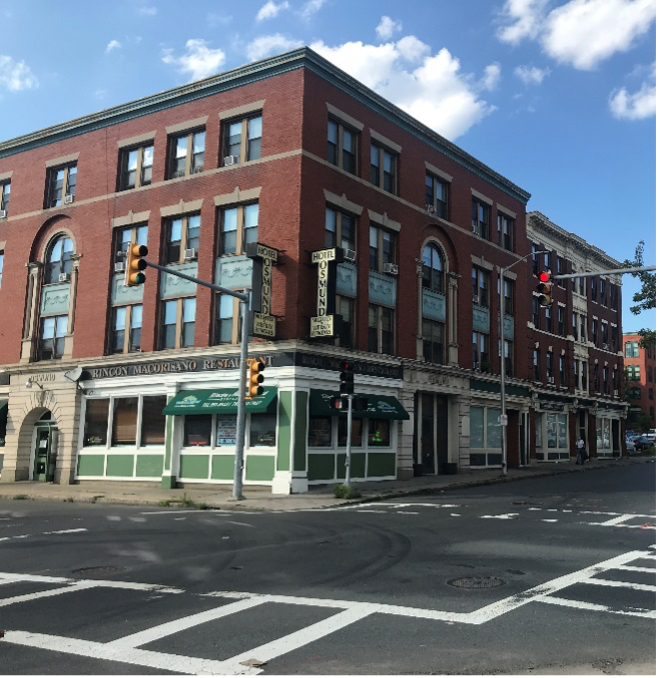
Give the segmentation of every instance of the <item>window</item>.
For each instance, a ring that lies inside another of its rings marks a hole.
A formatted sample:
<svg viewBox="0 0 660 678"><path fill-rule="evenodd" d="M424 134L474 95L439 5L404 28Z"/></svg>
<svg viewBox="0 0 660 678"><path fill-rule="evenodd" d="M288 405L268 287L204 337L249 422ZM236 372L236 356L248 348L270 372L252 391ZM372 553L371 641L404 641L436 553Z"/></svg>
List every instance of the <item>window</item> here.
<svg viewBox="0 0 660 678"><path fill-rule="evenodd" d="M608 325L604 320L601 324L601 338L604 345L608 344Z"/></svg>
<svg viewBox="0 0 660 678"><path fill-rule="evenodd" d="M561 257L557 255L556 261L557 265L556 267L558 276L566 272L565 267L565 260ZM561 279L556 281L559 287L565 287L565 279Z"/></svg>
<svg viewBox="0 0 660 678"><path fill-rule="evenodd" d="M394 354L394 310L381 306L370 304L368 312L368 350L372 352L390 354Z"/></svg>
<svg viewBox="0 0 660 678"><path fill-rule="evenodd" d="M40 340L38 354L38 360L47 360L58 359L62 357L64 352L64 339L67 331L68 321L68 315L63 315L59 316L47 317L41 319Z"/></svg>
<svg viewBox="0 0 660 678"><path fill-rule="evenodd" d="M183 135L171 137L169 152L170 156L168 178L175 178L182 177L203 171L204 165L205 141L205 130L189 131Z"/></svg>
<svg viewBox="0 0 660 678"><path fill-rule="evenodd" d="M536 329L540 329L539 308L539 303L537 297L532 297L532 323Z"/></svg>
<svg viewBox="0 0 660 678"><path fill-rule="evenodd" d="M654 400L654 392L653 388L649 388L648 393L649 400Z"/></svg>
<svg viewBox="0 0 660 678"><path fill-rule="evenodd" d="M351 447L363 447L362 437L363 423L365 420L361 418L354 418L352 422L351 437ZM347 417L338 417L338 447L346 447L347 441Z"/></svg>
<svg viewBox="0 0 660 678"><path fill-rule="evenodd" d="M439 248L433 244L429 244L424 247L422 255L422 286L427 289L440 293L444 293L445 289L444 282L444 274L443 257Z"/></svg>
<svg viewBox="0 0 660 678"><path fill-rule="evenodd" d="M506 376L513 376L513 364L512 360L513 350L513 342L506 340L504 342L505 357L504 355L504 372ZM501 358L501 341L502 340L498 339L498 358L502 359Z"/></svg>
<svg viewBox="0 0 660 678"><path fill-rule="evenodd" d="M595 346L598 342L598 321L596 318L592 318L592 340Z"/></svg>
<svg viewBox="0 0 660 678"><path fill-rule="evenodd" d="M613 282L610 286L610 308L616 309L618 304L618 288Z"/></svg>
<svg viewBox="0 0 660 678"><path fill-rule="evenodd" d="M605 394L609 394L610 390L609 373L609 369L606 365L603 368L603 382L604 392Z"/></svg>
<svg viewBox="0 0 660 678"><path fill-rule="evenodd" d="M592 301L597 301L597 280L595 276L591 276L591 297Z"/></svg>
<svg viewBox="0 0 660 678"><path fill-rule="evenodd" d="M626 379L633 381L640 381L641 379L640 367L636 365L626 365L625 367L626 375Z"/></svg>
<svg viewBox="0 0 660 678"><path fill-rule="evenodd" d="M649 383L653 382L652 373L652 369L653 368L649 367L647 369L647 383Z"/></svg>
<svg viewBox="0 0 660 678"><path fill-rule="evenodd" d="M470 446L471 450L470 461L471 466L501 465L501 453L496 452L486 453L485 450L501 450L501 434L502 428L499 424L500 410L493 408L474 406L470 408Z"/></svg>
<svg viewBox="0 0 660 678"><path fill-rule="evenodd" d="M489 307L489 272L473 267L472 270L472 286L473 302L481 306Z"/></svg>
<svg viewBox="0 0 660 678"><path fill-rule="evenodd" d="M269 447L274 447L276 440L276 414L269 414L252 414L250 419L249 436L249 443L250 447L264 446Z"/></svg>
<svg viewBox="0 0 660 678"><path fill-rule="evenodd" d="M534 276L538 275L540 271L540 265L539 258L538 254L542 248L535 244L531 244L531 249L532 257L531 255L532 267L532 272Z"/></svg>
<svg viewBox="0 0 660 678"><path fill-rule="evenodd" d="M85 418L83 442L83 446L107 446L107 435L109 416L109 398L91 399L86 400L85 411Z"/></svg>
<svg viewBox="0 0 660 678"><path fill-rule="evenodd" d="M357 144L358 134L353 130L346 127L341 123L329 119L327 133L327 161L339 167L352 174L357 174Z"/></svg>
<svg viewBox="0 0 660 678"><path fill-rule="evenodd" d="M235 254L243 254L248 244L257 242L258 236L259 208L258 202L251 204L222 209L219 214L219 256Z"/></svg>
<svg viewBox="0 0 660 678"><path fill-rule="evenodd" d="M504 313L508 315L513 315L514 311L513 302L513 282L505 278L504 281ZM500 280L498 276L497 282L498 296L498 311L499 309Z"/></svg>
<svg viewBox="0 0 660 678"><path fill-rule="evenodd" d="M435 211L435 215L444 219L449 219L449 183L438 178L432 174L426 173L426 179L425 196L427 209L431 206Z"/></svg>
<svg viewBox="0 0 660 678"><path fill-rule="evenodd" d="M237 120L229 121L224 125L223 158L223 166L254 160L261 158L262 140L262 117L260 115Z"/></svg>
<svg viewBox="0 0 660 678"><path fill-rule="evenodd" d="M587 339L586 322L586 316L580 313L579 317L580 331L580 342L586 343Z"/></svg>
<svg viewBox="0 0 660 678"><path fill-rule="evenodd" d="M136 148L123 150L120 157L120 174L119 191L150 185L152 181L153 158L154 150L153 144L142 146Z"/></svg>
<svg viewBox="0 0 660 678"><path fill-rule="evenodd" d="M566 380L565 358L561 355L559 358L559 368L560 386L564 387L567 385Z"/></svg>
<svg viewBox="0 0 660 678"><path fill-rule="evenodd" d="M572 312L572 335L576 341L578 340L578 336L577 325L578 321L577 318L578 314L576 312Z"/></svg>
<svg viewBox="0 0 660 678"><path fill-rule="evenodd" d="M126 251L131 243L134 243L140 245L147 245L148 233L148 225L137 225L131 227L117 230L116 235L116 239L115 252Z"/></svg>
<svg viewBox="0 0 660 678"><path fill-rule="evenodd" d="M513 246L514 220L510 217L500 213L498 213L497 222L498 240L498 244L502 247L510 251L513 251Z"/></svg>
<svg viewBox="0 0 660 678"><path fill-rule="evenodd" d="M550 272L551 271L550 258L550 253L547 249L542 247L541 250L545 249L544 253L543 254L543 270Z"/></svg>
<svg viewBox="0 0 660 678"><path fill-rule="evenodd" d="M485 371L490 371L489 346L490 339L489 335L473 331L472 335L473 355L473 368Z"/></svg>
<svg viewBox="0 0 660 678"><path fill-rule="evenodd" d="M577 389L579 389L579 362L576 358L575 360L574 358L573 363L574 381L576 390Z"/></svg>
<svg viewBox="0 0 660 678"><path fill-rule="evenodd" d="M46 195L45 208L50 208L62 205L63 203L72 201L75 196L77 172L77 164L71 164L62 167L49 169L47 180L47 190Z"/></svg>
<svg viewBox="0 0 660 678"><path fill-rule="evenodd" d="M425 362L444 364L444 345L445 327L444 323L426 319L422 319L422 326L423 354Z"/></svg>
<svg viewBox="0 0 660 678"><path fill-rule="evenodd" d="M332 447L332 417L327 417L311 416L309 420L308 439L308 447Z"/></svg>
<svg viewBox="0 0 660 678"><path fill-rule="evenodd" d="M8 213L8 208L10 200L11 182L7 181L3 183L0 183L0 210L5 212L5 214Z"/></svg>
<svg viewBox="0 0 660 678"><path fill-rule="evenodd" d="M138 397L131 397L129 398L113 398L114 410L112 420L112 433L111 446L135 446L137 433Z"/></svg>
<svg viewBox="0 0 660 678"><path fill-rule="evenodd" d="M73 242L69 237L63 236L59 236L52 244L48 253L44 276L44 284L59 283L61 276L71 274L73 267Z"/></svg>
<svg viewBox="0 0 660 678"><path fill-rule="evenodd" d="M586 361L582 361L581 366L581 386L583 391L587 391L588 383L588 367Z"/></svg>
<svg viewBox="0 0 660 678"><path fill-rule="evenodd" d="M535 348L533 351L533 379L536 381L540 381L540 366L539 362L540 358L540 350Z"/></svg>
<svg viewBox="0 0 660 678"><path fill-rule="evenodd" d="M562 337L566 336L565 331L565 319L566 311L563 306L558 306L558 335Z"/></svg>
<svg viewBox="0 0 660 678"><path fill-rule="evenodd" d="M337 313L341 318L341 322L339 330L339 339L338 344L343 347L348 348L353 348L355 339L355 300L346 296L337 295L336 300L336 305Z"/></svg>
<svg viewBox="0 0 660 678"><path fill-rule="evenodd" d="M370 180L372 184L385 190L391 193L396 193L396 164L397 156L393 153L372 143L370 153Z"/></svg>
<svg viewBox="0 0 660 678"><path fill-rule="evenodd" d="M552 352L548 351L546 354L546 377L548 383L554 383L554 358Z"/></svg>
<svg viewBox="0 0 660 678"><path fill-rule="evenodd" d="M628 358L635 357L639 357L640 353L639 352L639 342L635 341L625 342L625 357Z"/></svg>
<svg viewBox="0 0 660 678"><path fill-rule="evenodd" d="M163 446L165 443L165 428L166 418L163 412L167 399L166 395L157 395L153 396L142 396L142 403L141 424L140 447L153 446Z"/></svg>
<svg viewBox="0 0 660 678"><path fill-rule="evenodd" d="M490 240L490 206L476 199L472 199L472 232L487 240Z"/></svg>
<svg viewBox="0 0 660 678"><path fill-rule="evenodd" d="M2 276L4 264L4 251L0 249L0 288L2 284Z"/></svg>
<svg viewBox="0 0 660 678"><path fill-rule="evenodd" d="M544 307L545 321L545 330L550 333L554 332L553 331L553 324L552 311L550 306L546 306L548 307Z"/></svg>
<svg viewBox="0 0 660 678"><path fill-rule="evenodd" d="M110 343L110 353L127 353L139 351L141 342L142 312L143 308L141 304L140 305L126 306L116 307L112 309L112 319Z"/></svg>
<svg viewBox="0 0 660 678"><path fill-rule="evenodd" d="M327 248L340 247L345 249L356 250L355 243L356 218L352 216L332 208L326 207L325 218L325 245Z"/></svg>
<svg viewBox="0 0 660 678"><path fill-rule="evenodd" d="M582 277L580 277L579 279L578 277L578 282L579 294L582 296L586 296L585 288L586 282L586 278Z"/></svg>
<svg viewBox="0 0 660 678"><path fill-rule="evenodd" d="M196 297L185 298L165 301L162 304L162 322L160 348L164 349L181 348L193 346L194 342Z"/></svg>
<svg viewBox="0 0 660 678"><path fill-rule="evenodd" d="M564 449L568 448L568 439L567 414L551 414L549 413L545 415L546 419L547 448L552 449Z"/></svg>
<svg viewBox="0 0 660 678"><path fill-rule="evenodd" d="M618 352L619 338L618 329L616 325L612 325L611 332L611 343L613 352Z"/></svg>
<svg viewBox="0 0 660 678"><path fill-rule="evenodd" d="M641 388L638 388L634 387L629 389L628 395L630 399L637 399L635 400L641 399Z"/></svg>
<svg viewBox="0 0 660 678"><path fill-rule="evenodd" d="M207 447L211 445L212 415L208 414L202 415L188 415L184 417L184 438L183 447Z"/></svg>
<svg viewBox="0 0 660 678"><path fill-rule="evenodd" d="M384 264L395 264L395 255L396 233L372 225L370 228L369 253L369 262L370 270L384 272Z"/></svg>
<svg viewBox="0 0 660 678"><path fill-rule="evenodd" d="M606 288L607 284L606 280L605 280L601 278L599 282L600 292L600 302L603 306L607 304L607 299Z"/></svg>
<svg viewBox="0 0 660 678"><path fill-rule="evenodd" d="M217 297L217 312L215 334L215 344L236 343L233 333L233 322L235 310L235 298L227 294L219 294Z"/></svg>
<svg viewBox="0 0 660 678"><path fill-rule="evenodd" d="M165 259L164 264L182 263L190 259L186 257L186 250L195 250L194 257L199 247L200 223L200 214L194 214L186 216L168 220L165 227L166 237L165 249L164 253ZM189 255L194 253L188 252Z"/></svg>
<svg viewBox="0 0 660 678"><path fill-rule="evenodd" d="M369 418L367 421L368 423L367 435L369 447L391 447L391 428L389 420L381 420Z"/></svg>
<svg viewBox="0 0 660 678"><path fill-rule="evenodd" d="M594 390L596 391L600 391L600 373L598 365L594 365Z"/></svg>

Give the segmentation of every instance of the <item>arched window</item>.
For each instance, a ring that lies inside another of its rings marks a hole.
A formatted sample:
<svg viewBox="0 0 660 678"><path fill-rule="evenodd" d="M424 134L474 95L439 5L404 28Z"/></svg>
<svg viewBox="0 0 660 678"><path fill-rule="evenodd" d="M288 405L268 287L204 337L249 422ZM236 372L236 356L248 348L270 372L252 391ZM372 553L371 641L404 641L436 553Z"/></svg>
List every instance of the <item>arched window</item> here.
<svg viewBox="0 0 660 678"><path fill-rule="evenodd" d="M423 287L439 293L445 293L443 257L439 248L436 245L430 244L425 246L422 255L422 283Z"/></svg>
<svg viewBox="0 0 660 678"><path fill-rule="evenodd" d="M62 274L71 274L73 266L72 256L74 252L72 239L67 236L61 235L55 239L49 248L46 261L44 282L45 284L58 283Z"/></svg>

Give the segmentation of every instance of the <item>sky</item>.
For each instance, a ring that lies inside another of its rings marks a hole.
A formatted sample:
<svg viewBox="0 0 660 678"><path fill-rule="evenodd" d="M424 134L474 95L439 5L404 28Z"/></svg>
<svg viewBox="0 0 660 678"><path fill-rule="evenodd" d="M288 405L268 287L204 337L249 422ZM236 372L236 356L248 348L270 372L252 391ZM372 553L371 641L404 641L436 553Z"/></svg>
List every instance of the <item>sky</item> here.
<svg viewBox="0 0 660 678"><path fill-rule="evenodd" d="M310 47L531 194L528 211L538 210L564 229L581 236L616 259L633 258L636 244L645 240L645 264L656 262L656 0L313 0L102 0L0 0L0 142L305 45ZM628 311L639 283L629 275L623 277L623 329L655 328L655 311L635 316Z"/></svg>

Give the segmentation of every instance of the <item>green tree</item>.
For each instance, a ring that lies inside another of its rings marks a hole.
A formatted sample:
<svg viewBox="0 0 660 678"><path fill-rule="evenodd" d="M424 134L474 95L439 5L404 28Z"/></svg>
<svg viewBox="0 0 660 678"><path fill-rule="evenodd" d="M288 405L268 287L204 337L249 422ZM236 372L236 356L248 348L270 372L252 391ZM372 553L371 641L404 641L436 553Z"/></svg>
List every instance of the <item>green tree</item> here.
<svg viewBox="0 0 660 678"><path fill-rule="evenodd" d="M656 276L655 272L645 271L640 272L636 272L629 274L641 281L641 289L633 295L633 305L629 308L633 314L638 315L645 310L656 309ZM624 267L639 267L644 266L644 241L640 241L636 248L634 260L624 260ZM647 349L655 346L656 338L656 331L645 328L638 331L641 337L640 343L641 347Z"/></svg>

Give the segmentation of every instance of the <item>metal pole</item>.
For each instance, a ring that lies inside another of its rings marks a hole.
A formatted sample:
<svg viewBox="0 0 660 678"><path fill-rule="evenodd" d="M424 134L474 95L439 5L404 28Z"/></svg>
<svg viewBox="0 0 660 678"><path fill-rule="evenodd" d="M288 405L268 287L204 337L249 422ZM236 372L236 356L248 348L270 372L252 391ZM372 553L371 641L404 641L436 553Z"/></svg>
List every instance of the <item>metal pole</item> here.
<svg viewBox="0 0 660 678"><path fill-rule="evenodd" d="M504 332L504 269L499 267L499 284L500 289L499 302L499 323L500 345L500 387L501 409L501 444L502 458L501 463L503 475L507 476L507 426L504 422L506 421L505 379L505 355Z"/></svg>
<svg viewBox="0 0 660 678"><path fill-rule="evenodd" d="M619 269L593 271L586 273L576 273L553 275L551 280L567 279L587 277L609 274L621 274L632 273L656 270L656 265L650 265L648 266L644 266Z"/></svg>
<svg viewBox="0 0 660 678"><path fill-rule="evenodd" d="M234 477L232 500L237 501L245 499L242 493L243 481L242 477L243 469L245 436L245 426L246 410L245 403L247 368L248 330L248 303L247 299L241 299L240 304L241 331L238 400L236 430L236 443Z"/></svg>
<svg viewBox="0 0 660 678"><path fill-rule="evenodd" d="M348 401L347 424L347 436L345 469L345 486L350 487L350 471L351 449L352 425L352 409L353 394L347 395Z"/></svg>

